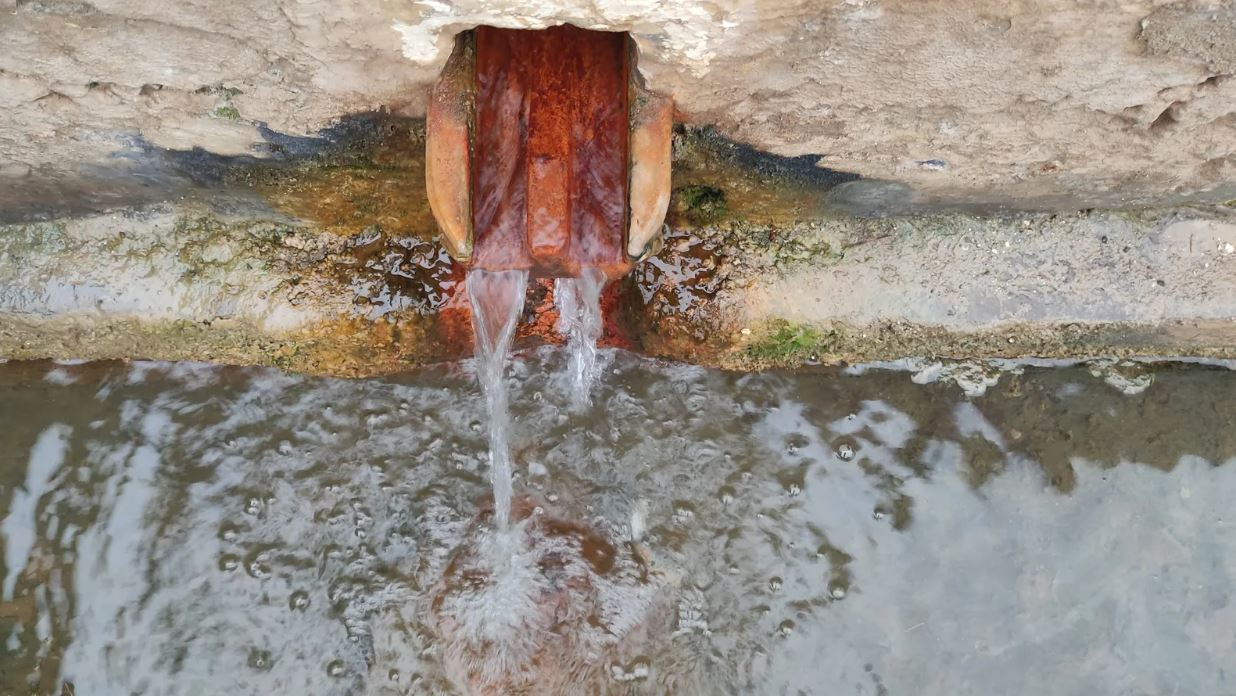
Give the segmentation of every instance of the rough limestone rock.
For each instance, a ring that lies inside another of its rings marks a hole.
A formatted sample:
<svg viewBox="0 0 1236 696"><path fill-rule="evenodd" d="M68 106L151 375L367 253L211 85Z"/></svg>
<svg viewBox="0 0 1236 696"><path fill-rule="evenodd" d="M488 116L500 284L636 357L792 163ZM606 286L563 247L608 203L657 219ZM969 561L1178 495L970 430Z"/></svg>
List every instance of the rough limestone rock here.
<svg viewBox="0 0 1236 696"><path fill-rule="evenodd" d="M723 133L778 154L819 155L822 166L910 184L923 200L1024 206L1108 205L1236 196L1236 2L1208 0L1036 0L939 0L553 0L531 3L508 0L352 0L254 3L235 0L0 0L0 193L3 206L53 180L62 190L77 175L112 177L136 170L152 149L202 149L224 155L265 155L271 133L310 135L346 114L382 108L420 115L429 86L448 54L454 34L480 24L533 28L568 22L589 28L630 31L641 51L639 67L651 88L675 96L682 120L718 124Z"/></svg>

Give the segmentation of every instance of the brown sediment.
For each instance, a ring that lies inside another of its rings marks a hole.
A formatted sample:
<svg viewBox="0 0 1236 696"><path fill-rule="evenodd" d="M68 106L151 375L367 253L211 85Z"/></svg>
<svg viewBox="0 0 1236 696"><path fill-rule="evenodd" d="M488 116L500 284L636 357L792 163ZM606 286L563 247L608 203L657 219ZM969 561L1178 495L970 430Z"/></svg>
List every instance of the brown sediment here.
<svg viewBox="0 0 1236 696"><path fill-rule="evenodd" d="M422 120L375 114L360 134L346 136L314 158L296 160L289 164L239 164L227 172L226 180L230 185L251 189L277 210L336 234L348 236L376 225L389 234L427 239L435 238L438 229L430 210L425 188L424 124Z"/></svg>
<svg viewBox="0 0 1236 696"><path fill-rule="evenodd" d="M708 127L678 126L675 133L672 181L673 191L667 221L673 228L686 228L735 220L753 224L786 224L825 217L832 213L825 192L839 184L858 179L854 175L822 168L817 157L785 158L763 153L720 136Z"/></svg>

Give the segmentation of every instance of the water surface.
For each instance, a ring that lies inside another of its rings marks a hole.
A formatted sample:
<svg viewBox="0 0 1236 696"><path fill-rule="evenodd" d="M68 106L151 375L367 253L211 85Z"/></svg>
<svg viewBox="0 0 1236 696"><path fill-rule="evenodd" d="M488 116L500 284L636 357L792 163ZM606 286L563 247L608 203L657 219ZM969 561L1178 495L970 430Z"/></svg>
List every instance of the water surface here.
<svg viewBox="0 0 1236 696"><path fill-rule="evenodd" d="M877 369L748 375L718 372L605 351L591 406L573 407L565 352L517 353L509 371L515 499L510 536L493 529L484 404L470 366L443 366L391 380L344 381L181 364L0 364L0 578L0 694L216 694L595 693L618 694L1168 694L1208 696L1236 693L1236 536L1231 531L1236 480L1236 371L1198 365L1131 368L1135 376L1084 367L1018 369L975 396L946 381L917 384L909 372Z"/></svg>

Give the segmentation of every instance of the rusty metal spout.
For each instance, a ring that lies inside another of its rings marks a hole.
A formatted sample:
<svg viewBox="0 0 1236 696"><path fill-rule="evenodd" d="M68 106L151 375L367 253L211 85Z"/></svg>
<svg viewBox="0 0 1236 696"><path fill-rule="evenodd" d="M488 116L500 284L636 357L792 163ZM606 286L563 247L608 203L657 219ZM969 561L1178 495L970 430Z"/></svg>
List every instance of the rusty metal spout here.
<svg viewBox="0 0 1236 696"><path fill-rule="evenodd" d="M660 232L669 200L672 100L644 91L632 74L632 47L626 34L584 30L568 25L537 31L482 28L462 35L432 94L427 117L427 191L448 252L465 265L492 271L522 269L541 277L579 276L587 268L599 269L612 280L659 249Z"/></svg>

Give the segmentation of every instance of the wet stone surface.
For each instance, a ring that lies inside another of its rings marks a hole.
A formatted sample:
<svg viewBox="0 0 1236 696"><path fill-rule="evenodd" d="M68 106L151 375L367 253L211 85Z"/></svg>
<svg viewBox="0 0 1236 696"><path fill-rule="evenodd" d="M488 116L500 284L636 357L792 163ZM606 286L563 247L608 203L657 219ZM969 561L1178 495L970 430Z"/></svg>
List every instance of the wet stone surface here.
<svg viewBox="0 0 1236 696"><path fill-rule="evenodd" d="M785 693L928 694L1227 694L1233 691L1236 547L1229 504L1236 493L1236 371L1200 365L989 366L964 372L920 364L904 370L725 373L604 351L605 371L590 407L572 408L562 350L517 354L510 370L517 525L508 536L492 529L482 400L466 362L383 380L312 379L267 370L150 363L0 364L0 540L0 692L18 694L273 694L572 693L658 694Z"/></svg>

